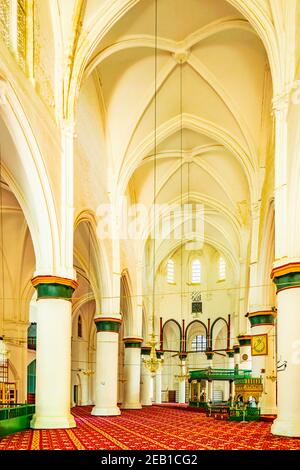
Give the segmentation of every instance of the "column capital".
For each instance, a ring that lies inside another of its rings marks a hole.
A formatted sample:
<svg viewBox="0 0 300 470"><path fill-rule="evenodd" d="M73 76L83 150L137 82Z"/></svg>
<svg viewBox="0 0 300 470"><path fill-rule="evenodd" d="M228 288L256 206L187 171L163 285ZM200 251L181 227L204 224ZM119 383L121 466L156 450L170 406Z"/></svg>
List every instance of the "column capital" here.
<svg viewBox="0 0 300 470"><path fill-rule="evenodd" d="M96 323L97 332L108 332L119 333L120 328L122 321L122 320L117 318L111 317L99 317L94 319L95 325Z"/></svg>
<svg viewBox="0 0 300 470"><path fill-rule="evenodd" d="M164 356L164 351L160 350L156 350L156 355L159 360L160 358L161 360L162 356Z"/></svg>
<svg viewBox="0 0 300 470"><path fill-rule="evenodd" d="M274 325L274 323L275 313L271 310L263 310L265 311L260 311L252 312L248 314L248 318L250 322L251 326L251 328L253 327L267 325Z"/></svg>
<svg viewBox="0 0 300 470"><path fill-rule="evenodd" d="M239 335L237 339L238 339L240 347L241 346L250 346L251 344L251 340L252 336L251 335L247 335L241 334L243 335Z"/></svg>
<svg viewBox="0 0 300 470"><path fill-rule="evenodd" d="M212 351L206 351L205 353L208 360L212 360L214 355L214 352Z"/></svg>
<svg viewBox="0 0 300 470"><path fill-rule="evenodd" d="M125 348L141 348L142 342L143 342L143 338L139 337L124 337L123 340Z"/></svg>
<svg viewBox="0 0 300 470"><path fill-rule="evenodd" d="M41 299L52 298L56 298L68 300L71 300L74 290L77 288L78 284L74 279L65 278L52 275L38 275L33 277L31 281L33 286L37 289L37 300Z"/></svg>
<svg viewBox="0 0 300 470"><path fill-rule="evenodd" d="M186 359L188 355L188 353L184 352L180 352L179 355L179 359L182 360L186 360Z"/></svg>
<svg viewBox="0 0 300 470"><path fill-rule="evenodd" d="M142 346L141 349L141 354L144 355L150 355L151 351L151 347L149 346Z"/></svg>
<svg viewBox="0 0 300 470"><path fill-rule="evenodd" d="M288 261L283 264L279 265L275 263L271 273L271 278L275 284L277 293L283 290L294 288L300 288L300 260L295 260L293 261Z"/></svg>
<svg viewBox="0 0 300 470"><path fill-rule="evenodd" d="M226 353L229 358L234 358L235 351L233 350L235 349L230 349L226 350Z"/></svg>

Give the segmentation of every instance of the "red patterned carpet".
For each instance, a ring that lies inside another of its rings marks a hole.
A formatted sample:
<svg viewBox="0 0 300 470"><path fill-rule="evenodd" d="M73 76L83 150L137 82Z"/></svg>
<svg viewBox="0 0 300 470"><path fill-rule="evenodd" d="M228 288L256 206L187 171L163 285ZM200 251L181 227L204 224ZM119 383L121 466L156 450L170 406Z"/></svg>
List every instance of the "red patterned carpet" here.
<svg viewBox="0 0 300 470"><path fill-rule="evenodd" d="M6 437L0 440L0 450L60 450L122 450L139 449L170 450L174 449L187 450L216 450L220 449L247 450L272 450L287 449L300 450L300 438L288 438L272 436L270 432L271 423L265 422L239 423L214 420L196 411L188 411L183 408L176 409L160 406L147 407L140 410L123 410L121 416L113 417L94 417L90 415L91 406L72 408L77 424L77 428L66 430L27 430Z"/></svg>

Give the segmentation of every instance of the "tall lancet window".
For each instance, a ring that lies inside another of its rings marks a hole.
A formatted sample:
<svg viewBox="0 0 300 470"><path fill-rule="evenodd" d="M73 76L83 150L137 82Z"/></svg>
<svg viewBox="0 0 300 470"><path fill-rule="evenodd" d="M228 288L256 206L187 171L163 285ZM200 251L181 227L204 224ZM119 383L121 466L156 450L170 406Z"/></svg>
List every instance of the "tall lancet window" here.
<svg viewBox="0 0 300 470"><path fill-rule="evenodd" d="M226 279L226 264L225 259L221 256L219 259L219 280L222 281Z"/></svg>
<svg viewBox="0 0 300 470"><path fill-rule="evenodd" d="M200 260L197 259L192 262L192 283L196 284L201 283L201 264Z"/></svg>
<svg viewBox="0 0 300 470"><path fill-rule="evenodd" d="M175 283L175 265L174 260L170 259L169 259L167 263L167 282L170 283L170 284Z"/></svg>

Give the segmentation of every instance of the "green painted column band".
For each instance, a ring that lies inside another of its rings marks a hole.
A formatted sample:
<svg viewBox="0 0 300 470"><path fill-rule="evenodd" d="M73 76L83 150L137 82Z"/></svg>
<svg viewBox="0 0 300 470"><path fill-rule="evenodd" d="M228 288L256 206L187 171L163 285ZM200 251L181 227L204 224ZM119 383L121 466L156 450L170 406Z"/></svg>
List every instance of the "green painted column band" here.
<svg viewBox="0 0 300 470"><path fill-rule="evenodd" d="M142 347L141 350L141 354L144 355L150 355L151 351L151 347Z"/></svg>
<svg viewBox="0 0 300 470"><path fill-rule="evenodd" d="M276 277L273 278L273 282L275 283L277 293L284 289L291 288L300 287L300 272L292 272L287 274L286 274Z"/></svg>
<svg viewBox="0 0 300 470"><path fill-rule="evenodd" d="M187 358L188 354L184 352L180 353L179 354L179 359L184 360Z"/></svg>
<svg viewBox="0 0 300 470"><path fill-rule="evenodd" d="M253 327L261 325L273 325L274 323L274 317L272 313L267 313L265 314L261 314L250 316L249 315L249 319L251 326L252 327Z"/></svg>
<svg viewBox="0 0 300 470"><path fill-rule="evenodd" d="M251 344L251 338L238 338L240 346L250 346Z"/></svg>
<svg viewBox="0 0 300 470"><path fill-rule="evenodd" d="M141 348L141 342L137 342L134 341L130 342L124 342L125 348Z"/></svg>
<svg viewBox="0 0 300 470"><path fill-rule="evenodd" d="M79 284L73 279L63 278L58 276L50 275L40 275L33 277L31 281L33 286L37 289L37 300L42 299L52 298L59 299L71 300L74 291Z"/></svg>
<svg viewBox="0 0 300 470"><path fill-rule="evenodd" d="M161 359L162 355L163 357L164 352L162 351L156 351L156 355L158 359Z"/></svg>
<svg viewBox="0 0 300 470"><path fill-rule="evenodd" d="M235 352L232 350L228 351L226 351L228 357L230 358L234 358L234 356Z"/></svg>
<svg viewBox="0 0 300 470"><path fill-rule="evenodd" d="M96 319L95 322L97 330L97 334L99 332L110 332L119 333L121 322L118 320L108 319L106 320Z"/></svg>
<svg viewBox="0 0 300 470"><path fill-rule="evenodd" d="M239 346L235 346L233 347L234 351L234 354L239 354L240 352L240 347Z"/></svg>
<svg viewBox="0 0 300 470"><path fill-rule="evenodd" d="M213 358L214 353L212 352L207 352L205 353L208 360L212 360Z"/></svg>
<svg viewBox="0 0 300 470"><path fill-rule="evenodd" d="M51 298L71 300L74 290L74 288L70 286L59 284L53 283L47 283L45 284L41 283L36 286L37 294L37 300L42 299Z"/></svg>

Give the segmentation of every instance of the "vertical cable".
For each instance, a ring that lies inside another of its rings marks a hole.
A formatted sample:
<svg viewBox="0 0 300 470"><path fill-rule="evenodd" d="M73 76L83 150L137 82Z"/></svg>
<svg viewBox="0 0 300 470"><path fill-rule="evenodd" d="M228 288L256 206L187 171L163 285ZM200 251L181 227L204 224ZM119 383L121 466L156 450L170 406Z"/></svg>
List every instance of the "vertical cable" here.
<svg viewBox="0 0 300 470"><path fill-rule="evenodd" d="M153 200L153 260L153 288L152 295L153 293L152 304L152 332L154 335L155 321L154 317L155 313L155 263L156 241L156 194L157 158L157 47L158 43L157 36L158 29L157 12L157 0L155 0L155 46L154 75L154 133L154 149L153 172L153 189L154 193Z"/></svg>
<svg viewBox="0 0 300 470"><path fill-rule="evenodd" d="M182 60L180 60L180 149L181 159L180 182L180 187L181 195L180 199L181 211L181 251L180 256L181 260L180 277L181 282L180 283L180 288L181 292L180 295L181 301L180 299L181 311L181 321L183 316L183 230L184 222L183 199L183 163L184 165L183 156L183 101L182 97L183 93L182 86L182 71L183 67Z"/></svg>

